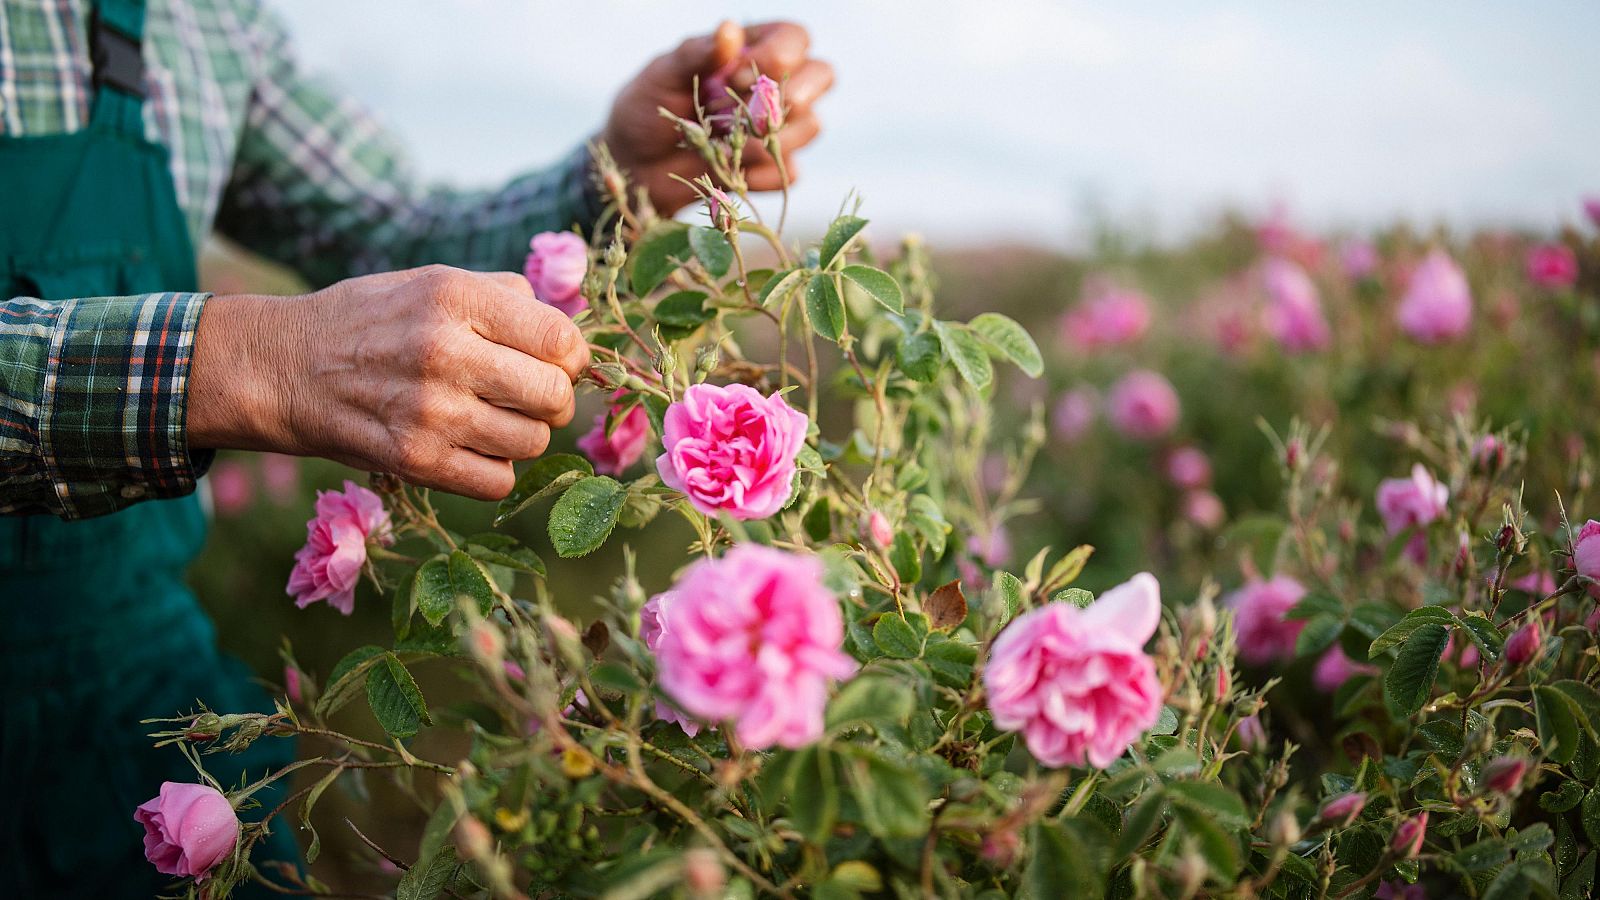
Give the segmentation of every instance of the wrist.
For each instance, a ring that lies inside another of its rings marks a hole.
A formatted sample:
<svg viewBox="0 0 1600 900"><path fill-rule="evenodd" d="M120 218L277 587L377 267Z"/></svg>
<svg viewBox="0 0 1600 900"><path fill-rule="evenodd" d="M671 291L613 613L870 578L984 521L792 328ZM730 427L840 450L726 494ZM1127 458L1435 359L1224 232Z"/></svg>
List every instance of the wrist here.
<svg viewBox="0 0 1600 900"><path fill-rule="evenodd" d="M294 349L305 344L296 316L300 298L253 295L219 295L208 299L201 313L195 337L187 394L188 443L195 449L237 449L284 452L298 452L289 424L293 419L288 408L293 400L287 371L293 367Z"/></svg>

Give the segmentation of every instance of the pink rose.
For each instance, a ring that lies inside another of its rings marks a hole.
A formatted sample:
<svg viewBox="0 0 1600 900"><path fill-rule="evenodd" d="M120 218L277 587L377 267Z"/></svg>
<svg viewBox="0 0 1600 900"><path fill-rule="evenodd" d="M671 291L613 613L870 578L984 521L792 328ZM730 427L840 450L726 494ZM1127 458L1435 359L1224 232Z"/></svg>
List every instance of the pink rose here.
<svg viewBox="0 0 1600 900"><path fill-rule="evenodd" d="M649 419L642 404L635 404L608 430L608 418L617 416L622 410L621 405L612 405L609 414L598 415L591 430L577 439L577 447L593 463L595 472L605 475L620 475L640 459L643 453L649 433Z"/></svg>
<svg viewBox="0 0 1600 900"><path fill-rule="evenodd" d="M822 584L823 566L818 559L754 544L738 544L720 558L695 562L674 587L657 648L661 687L684 711L705 722L733 721L738 740L749 748L801 747L816 741L823 732L823 715L830 682L852 676L857 664L840 649L844 637L843 619L836 597Z"/></svg>
<svg viewBox="0 0 1600 900"><path fill-rule="evenodd" d="M212 467L208 479L211 489L211 494L217 516L221 518L231 518L248 509L253 499L254 489L250 473L242 463L234 460L221 460Z"/></svg>
<svg viewBox="0 0 1600 900"><path fill-rule="evenodd" d="M750 107L753 131L759 136L782 128L784 121L783 101L780 87L777 82L764 74L757 78L752 88Z"/></svg>
<svg viewBox="0 0 1600 900"><path fill-rule="evenodd" d="M983 679L995 728L1020 732L1032 756L1048 767L1092 765L1103 770L1122 755L1140 734L1156 724L1164 700L1153 662L1143 648L1156 629L1160 615L1159 583L1149 573L1141 573L1107 592L1084 610L1068 602L1053 602L1015 618L994 641Z"/></svg>
<svg viewBox="0 0 1600 900"><path fill-rule="evenodd" d="M1064 443L1074 443L1081 439L1093 425L1098 413L1099 397L1092 387L1082 386L1069 390L1060 396L1052 410L1051 423L1055 436Z"/></svg>
<svg viewBox="0 0 1600 900"><path fill-rule="evenodd" d="M1573 566L1577 574L1600 582L1600 523L1590 518L1581 528L1574 542ZM1600 583L1587 584L1587 589L1591 596L1600 599Z"/></svg>
<svg viewBox="0 0 1600 900"><path fill-rule="evenodd" d="M1356 664L1344 652L1341 647L1336 644L1326 650L1315 666L1313 672L1313 683L1320 692L1331 694L1351 678L1357 675L1374 675L1380 671L1377 667L1367 664Z"/></svg>
<svg viewBox="0 0 1600 900"><path fill-rule="evenodd" d="M1085 285L1086 298L1062 317L1062 334L1069 343L1081 349L1092 349L1115 346L1136 341L1147 331L1151 318L1148 300L1138 292L1122 288L1108 281L1094 279Z"/></svg>
<svg viewBox="0 0 1600 900"><path fill-rule="evenodd" d="M1222 524L1226 517L1226 510L1220 498L1209 490L1197 489L1186 492L1183 499L1183 517L1197 527L1209 531L1214 530Z"/></svg>
<svg viewBox="0 0 1600 900"><path fill-rule="evenodd" d="M560 310L569 316L573 316L587 307L587 299L581 295L580 290L588 268L588 248L583 239L573 232L542 232L530 240L530 252L525 260L524 274L532 286L537 299Z"/></svg>
<svg viewBox="0 0 1600 900"><path fill-rule="evenodd" d="M1360 280L1372 276L1378 269L1380 258L1376 248L1371 242L1360 238L1351 238L1342 244L1340 250L1340 261L1346 275L1353 280Z"/></svg>
<svg viewBox="0 0 1600 900"><path fill-rule="evenodd" d="M369 542L386 546L394 542L389 517L380 497L370 490L347 480L342 491L319 491L314 517L307 523L308 542L295 554L296 562L288 580L287 593L294 597L300 609L323 599L346 616L352 613L355 589L367 559Z"/></svg>
<svg viewBox="0 0 1600 900"><path fill-rule="evenodd" d="M887 518L881 511L873 510L865 518L863 530L872 544L881 549L887 549L894 541L894 532Z"/></svg>
<svg viewBox="0 0 1600 900"><path fill-rule="evenodd" d="M1526 263L1528 278L1537 286L1549 289L1568 288L1575 284L1579 273L1577 257L1571 247L1560 243L1550 243L1533 246L1527 254Z"/></svg>
<svg viewBox="0 0 1600 900"><path fill-rule="evenodd" d="M1392 853L1402 859L1409 859L1418 855L1425 840L1429 813L1424 811L1413 817L1409 817L1402 820L1393 833L1389 845Z"/></svg>
<svg viewBox="0 0 1600 900"><path fill-rule="evenodd" d="M795 460L804 443L809 423L806 416L788 405L780 396L766 397L747 385L718 386L704 383L688 387L680 400L669 407L664 418L663 453L657 458L657 470L665 486L684 492L695 509L712 518L723 512L741 520L765 518L779 511L790 495L796 469Z"/></svg>
<svg viewBox="0 0 1600 900"><path fill-rule="evenodd" d="M1171 384L1160 374L1147 370L1136 370L1124 376L1112 389L1108 403L1108 417L1112 425L1125 436L1133 439L1150 440L1162 437L1174 428L1179 417L1179 399Z"/></svg>
<svg viewBox="0 0 1600 900"><path fill-rule="evenodd" d="M291 702L297 704L303 701L302 679L300 671L292 665L286 665L284 669L284 679L286 696Z"/></svg>
<svg viewBox="0 0 1600 900"><path fill-rule="evenodd" d="M668 615L677 597L677 592L669 590L650 598L640 610L640 637L650 651L657 652L663 638L669 627ZM656 716L661 720L677 724L691 739L700 732L700 723L668 704L658 700L655 705Z"/></svg>
<svg viewBox="0 0 1600 900"><path fill-rule="evenodd" d="M1421 529L1444 514L1449 495L1448 487L1436 480L1428 470L1420 464L1415 464L1410 478L1387 479L1380 483L1376 496L1376 506L1390 536L1395 535L1409 528ZM1419 530L1408 545L1406 555L1420 564L1426 561L1426 538Z"/></svg>
<svg viewBox="0 0 1600 900"><path fill-rule="evenodd" d="M1538 656L1542 643L1542 627L1539 621L1535 619L1522 626L1507 639L1504 649L1504 657L1507 664L1513 667L1519 667L1530 663Z"/></svg>
<svg viewBox="0 0 1600 900"><path fill-rule="evenodd" d="M1293 657L1298 636L1305 624L1304 620L1287 620L1286 615L1305 595L1307 589L1292 577L1280 575L1268 580L1253 580L1228 596L1224 602L1235 611L1236 640L1240 657L1247 663L1258 665L1287 660Z"/></svg>
<svg viewBox="0 0 1600 900"><path fill-rule="evenodd" d="M227 797L214 788L203 784L163 782L158 796L137 807L133 818L145 828L144 845L146 858L163 874L188 877L201 881L234 850L240 831L239 821Z"/></svg>
<svg viewBox="0 0 1600 900"><path fill-rule="evenodd" d="M1554 577L1548 570L1541 570L1524 575L1511 581L1510 586L1515 589L1531 595L1538 599L1542 599L1555 592L1557 585Z"/></svg>
<svg viewBox="0 0 1600 900"><path fill-rule="evenodd" d="M1012 546L1008 530L1001 524L985 531L969 535L966 544L967 552L991 568L1000 568L1010 561L1012 554Z"/></svg>
<svg viewBox="0 0 1600 900"><path fill-rule="evenodd" d="M1348 792L1333 796L1323 803L1318 812L1316 822L1324 826L1341 828L1348 827L1354 823L1364 809L1367 799L1363 792Z"/></svg>
<svg viewBox="0 0 1600 900"><path fill-rule="evenodd" d="M1251 753L1259 753L1267 749L1269 742L1268 736L1258 715L1251 715L1239 720L1236 734L1242 748Z"/></svg>
<svg viewBox="0 0 1600 900"><path fill-rule="evenodd" d="M1469 329L1472 316L1472 296L1466 276L1450 256L1441 250L1434 250L1412 272L1409 286L1397 309L1397 317L1400 327L1414 340L1428 344L1444 342L1460 337Z"/></svg>
<svg viewBox="0 0 1600 900"><path fill-rule="evenodd" d="M1268 302L1263 314L1263 327L1286 352L1295 353L1326 349L1330 339L1330 332L1316 287L1303 269L1295 263L1280 257L1271 257L1263 263L1262 275Z"/></svg>
<svg viewBox="0 0 1600 900"><path fill-rule="evenodd" d="M1169 479L1175 486L1184 489L1195 489L1205 487L1210 483L1212 471L1209 460L1205 453L1198 448L1191 445L1185 445L1175 449L1168 454L1166 461L1166 472Z"/></svg>
<svg viewBox="0 0 1600 900"><path fill-rule="evenodd" d="M262 478L266 491L276 504L287 505L294 501L300 486L300 460L296 457L284 454L269 453L261 455Z"/></svg>

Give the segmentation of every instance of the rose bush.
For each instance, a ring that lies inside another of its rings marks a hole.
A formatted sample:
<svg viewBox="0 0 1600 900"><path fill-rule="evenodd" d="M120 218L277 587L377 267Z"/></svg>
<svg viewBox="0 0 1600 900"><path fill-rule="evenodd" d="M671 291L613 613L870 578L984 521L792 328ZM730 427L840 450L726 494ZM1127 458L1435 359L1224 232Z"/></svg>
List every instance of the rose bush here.
<svg viewBox="0 0 1600 900"><path fill-rule="evenodd" d="M1144 293L1093 278L1110 338L1072 324L1049 372L1058 440L1048 444L1041 393L1010 379L1044 375L1044 356L1019 324L995 312L945 319L925 250L915 239L880 257L852 211L811 245L793 246L749 204L736 160L747 143L782 140L781 93L761 84L725 120L680 123L723 187L701 184L709 224L664 221L638 201L601 149L596 166L611 206L605 228L562 256L571 309L593 346L585 384L606 409L579 449L528 462L489 530L462 527L428 495L381 475L318 506L291 593L386 612L392 633L316 673L286 652L286 693L276 711L182 711L157 734L196 761L255 741L298 737L304 756L293 768L216 793L231 811L268 780L297 779L289 801L234 837L184 848L186 889L220 897L248 879L306 896L340 893L316 878L323 832L346 831L401 897L897 896L901 897L1587 895L1600 843L1600 712L1594 631L1600 528L1581 525L1589 485L1582 451L1551 464L1524 430L1445 408L1455 397L1393 400L1397 387L1429 382L1428 356L1468 342L1500 301L1430 242L1336 263L1350 281L1329 284L1316 247L1280 222L1262 232L1279 284L1250 262L1242 291L1266 290L1260 311L1218 299L1219 349L1203 378L1158 355L1167 324ZM640 572L630 551L618 578L561 581L512 526L537 519L558 557L581 558L677 517L689 544L662 572ZM320 817L326 796L365 799L385 789L423 811L414 832L384 836L377 816ZM310 871L256 870L250 853L266 827L300 829ZM152 828L151 862L174 868L183 813ZM1266 437L1205 428L1221 409L1266 419ZM1110 454L1129 462L1117 478L1072 478L1073 466ZM1099 561L1062 521L1090 503ZM1570 341L1595 319L1555 298L1541 315L1571 316ZM1128 564L1130 538L1164 572L1161 583ZM1326 378L1328 355L1348 355L1356 384ZM1419 375L1381 368L1396 346L1414 354ZM1361 401L1369 419L1324 429L1322 420ZM1294 368L1260 362L1293 353Z"/></svg>

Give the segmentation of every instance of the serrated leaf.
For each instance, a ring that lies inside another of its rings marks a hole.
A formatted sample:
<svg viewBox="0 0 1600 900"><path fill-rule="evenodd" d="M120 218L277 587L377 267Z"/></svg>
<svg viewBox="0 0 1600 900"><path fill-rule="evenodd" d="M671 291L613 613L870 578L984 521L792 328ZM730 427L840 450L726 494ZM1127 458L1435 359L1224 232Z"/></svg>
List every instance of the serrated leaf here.
<svg viewBox="0 0 1600 900"><path fill-rule="evenodd" d="M411 674L395 655L385 651L368 673L366 686L369 704L380 725L393 737L404 739L415 736L421 725L433 725L425 701Z"/></svg>
<svg viewBox="0 0 1600 900"><path fill-rule="evenodd" d="M497 505L494 525L498 526L510 518L522 512L531 504L541 498L569 486L580 477L593 474L593 468L589 461L579 455L566 453L548 455L532 461L520 474L510 494Z"/></svg>
<svg viewBox="0 0 1600 900"><path fill-rule="evenodd" d="M903 293L898 283L890 274L879 269L864 265L851 265L843 268L839 274L873 298L877 303L896 315L901 315L904 311L904 302Z"/></svg>
<svg viewBox="0 0 1600 900"><path fill-rule="evenodd" d="M896 613L891 612L882 615L872 629L873 639L886 655L901 659L911 659L920 656L923 649L925 633L920 634L907 620Z"/></svg>
<svg viewBox="0 0 1600 900"><path fill-rule="evenodd" d="M1226 827L1233 828L1244 828L1250 823L1250 815L1238 794L1226 786L1216 782L1204 781L1176 781L1167 785L1166 790L1169 797L1173 802L1185 805L1201 812Z"/></svg>
<svg viewBox="0 0 1600 900"><path fill-rule="evenodd" d="M1008 572L1002 571L995 576L994 587L1000 608L997 610L996 625L997 632L1024 610L1025 605L1024 586L1020 579Z"/></svg>
<svg viewBox="0 0 1600 900"><path fill-rule="evenodd" d="M1042 583L1042 588L1047 592L1053 592L1069 585L1079 577L1085 565L1096 549L1090 545L1079 545L1065 555L1051 566Z"/></svg>
<svg viewBox="0 0 1600 900"><path fill-rule="evenodd" d="M396 900L436 900L449 885L459 867L454 848L446 846L437 853L424 859L420 859L402 877L396 889Z"/></svg>
<svg viewBox="0 0 1600 900"><path fill-rule="evenodd" d="M896 532L889 550L889 558L901 582L909 584L917 582L921 576L921 558L910 533L903 530Z"/></svg>
<svg viewBox="0 0 1600 900"><path fill-rule="evenodd" d="M1578 749L1580 730L1575 705L1568 695L1550 685L1538 685L1533 688L1537 731L1542 749L1546 756L1558 763L1565 764L1571 762Z"/></svg>
<svg viewBox="0 0 1600 900"><path fill-rule="evenodd" d="M942 362L942 345L937 335L932 332L923 332L903 337L897 346L897 357L900 369L908 377L921 383L932 383L938 376Z"/></svg>
<svg viewBox="0 0 1600 900"><path fill-rule="evenodd" d="M453 602L459 602L462 597L476 604L481 615L487 615L494 606L495 596L491 577L482 564L462 550L455 550L450 555L448 565L450 579L454 593ZM436 620L430 624L439 624Z"/></svg>
<svg viewBox="0 0 1600 900"><path fill-rule="evenodd" d="M1090 863L1090 855L1074 832L1051 820L1046 820L1033 827L1030 844L1032 852L1024 871L1021 887L1016 896L1024 900L1055 900L1059 898L1098 898L1104 895L1104 881Z"/></svg>
<svg viewBox="0 0 1600 900"><path fill-rule="evenodd" d="M385 652L383 648L373 645L365 645L350 652L337 663L329 675L326 688L316 702L314 710L318 717L325 718L338 711L358 694L365 683L367 672Z"/></svg>
<svg viewBox="0 0 1600 900"><path fill-rule="evenodd" d="M841 216L831 223L819 247L819 267L827 268L849 242L868 224L868 220L853 216Z"/></svg>
<svg viewBox="0 0 1600 900"><path fill-rule="evenodd" d="M715 317L715 311L704 307L707 295L700 291L680 291L668 295L660 300L654 308L653 314L657 321L664 325L689 329L697 328Z"/></svg>
<svg viewBox="0 0 1600 900"><path fill-rule="evenodd" d="M468 539L465 549L467 553L484 564L500 566L543 577L547 574L544 562L533 550L511 539L509 544L500 544L496 546L489 546L479 542L487 538L508 538L509 536L496 534L474 536Z"/></svg>
<svg viewBox="0 0 1600 900"><path fill-rule="evenodd" d="M1569 679L1554 682L1551 686L1565 694L1572 703L1577 722L1592 741L1600 742L1600 733L1596 733L1600 725L1600 691L1585 683Z"/></svg>
<svg viewBox="0 0 1600 900"><path fill-rule="evenodd" d="M1439 606L1424 606L1411 611L1397 623L1371 642L1369 649L1369 657L1374 657L1392 647L1405 641L1422 627L1431 624L1448 629L1460 623L1457 617L1447 609Z"/></svg>
<svg viewBox="0 0 1600 900"><path fill-rule="evenodd" d="M628 258L630 285L634 294L642 298L651 292L687 261L691 254L687 226L680 223L670 222L654 226L633 248Z"/></svg>
<svg viewBox="0 0 1600 900"><path fill-rule="evenodd" d="M797 268L786 272L780 277L776 277L767 281L757 296L758 302L764 307L781 301L789 294L798 287L808 274L807 269Z"/></svg>
<svg viewBox="0 0 1600 900"><path fill-rule="evenodd" d="M806 288L806 306L813 330L820 336L836 343L844 332L846 325L846 311L842 300L835 286L832 273L820 273L812 277Z"/></svg>
<svg viewBox="0 0 1600 900"><path fill-rule="evenodd" d="M1172 808L1184 831L1194 839L1196 848L1218 879L1226 883L1231 882L1241 866L1238 842L1212 818L1202 811L1191 806L1175 803Z"/></svg>
<svg viewBox="0 0 1600 900"><path fill-rule="evenodd" d="M1139 850L1153 834L1161 820L1166 804L1164 795L1159 790L1148 792L1140 798L1130 811L1113 854L1118 858L1126 858Z"/></svg>
<svg viewBox="0 0 1600 900"><path fill-rule="evenodd" d="M692 226L688 233L689 244L695 256L710 274L715 278L721 278L727 273L734 259L733 249L727 238L720 230L703 226Z"/></svg>
<svg viewBox="0 0 1600 900"><path fill-rule="evenodd" d="M937 503L925 494L915 494L908 503L907 520L927 544L930 555L934 559L941 557L945 550L948 535L951 528Z"/></svg>
<svg viewBox="0 0 1600 900"><path fill-rule="evenodd" d="M839 798L836 774L831 751L822 746L814 745L796 752L787 772L790 801L787 805L790 817L797 830L814 842L822 842L832 830L839 813Z"/></svg>
<svg viewBox="0 0 1600 900"><path fill-rule="evenodd" d="M802 524L808 536L814 541L821 543L826 542L832 532L831 511L830 500L824 495L816 501L806 513L802 520Z"/></svg>
<svg viewBox="0 0 1600 900"><path fill-rule="evenodd" d="M1295 655L1299 657L1309 656L1321 652L1333 644L1345 626L1342 618L1336 618L1322 613L1308 620L1296 639Z"/></svg>
<svg viewBox="0 0 1600 900"><path fill-rule="evenodd" d="M1402 645L1394 662L1384 679L1384 697L1391 711L1398 718L1407 718L1419 711L1429 698L1444 648L1449 639L1449 629L1436 622L1425 622L1414 629Z"/></svg>
<svg viewBox="0 0 1600 900"><path fill-rule="evenodd" d="M565 492L552 509L548 525L548 532L553 545L561 557L570 558L586 555L601 546L616 526L627 490L615 480L604 476L592 476L580 480Z"/></svg>
<svg viewBox="0 0 1600 900"><path fill-rule="evenodd" d="M1493 661L1498 659L1503 649L1504 640L1498 628L1479 611L1470 611L1458 617L1459 621L1466 629L1470 637L1485 659Z"/></svg>
<svg viewBox="0 0 1600 900"><path fill-rule="evenodd" d="M1582 783L1574 780L1568 780L1563 782L1558 790L1542 792L1538 801L1540 808L1550 812L1559 813L1569 811L1584 799L1584 789Z"/></svg>
<svg viewBox="0 0 1600 900"><path fill-rule="evenodd" d="M455 593L451 580L447 556L441 555L425 561L413 576L411 591L416 604L424 619L436 627L454 607Z"/></svg>
<svg viewBox="0 0 1600 900"><path fill-rule="evenodd" d="M963 325L936 320L934 327L944 351L964 380L977 390L984 390L992 383L993 369L988 355L979 339Z"/></svg>
<svg viewBox="0 0 1600 900"><path fill-rule="evenodd" d="M881 839L914 837L926 833L929 818L927 805L929 801L923 779L913 770L890 762L873 754L850 760L845 769L855 790L854 796L862 815L862 823L870 833Z"/></svg>
<svg viewBox="0 0 1600 900"><path fill-rule="evenodd" d="M916 700L913 690L901 681L887 677L861 676L846 683L826 708L826 721L828 729L833 730L864 723L905 723L913 710Z"/></svg>
<svg viewBox="0 0 1600 900"><path fill-rule="evenodd" d="M1000 355L1014 364L1030 377L1037 378L1043 373L1043 360L1036 343L1022 326L1008 317L998 313L988 312L975 316L967 326L977 333Z"/></svg>

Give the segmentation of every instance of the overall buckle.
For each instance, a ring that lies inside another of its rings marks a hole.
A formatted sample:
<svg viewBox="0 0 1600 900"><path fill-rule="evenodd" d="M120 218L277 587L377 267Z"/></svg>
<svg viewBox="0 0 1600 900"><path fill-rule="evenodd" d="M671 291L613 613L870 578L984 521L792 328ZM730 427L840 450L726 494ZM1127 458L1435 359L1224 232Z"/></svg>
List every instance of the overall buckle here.
<svg viewBox="0 0 1600 900"><path fill-rule="evenodd" d="M91 18L90 31L90 49L94 87L108 86L142 99L145 95L144 70L140 39L117 28L104 20L96 7Z"/></svg>

